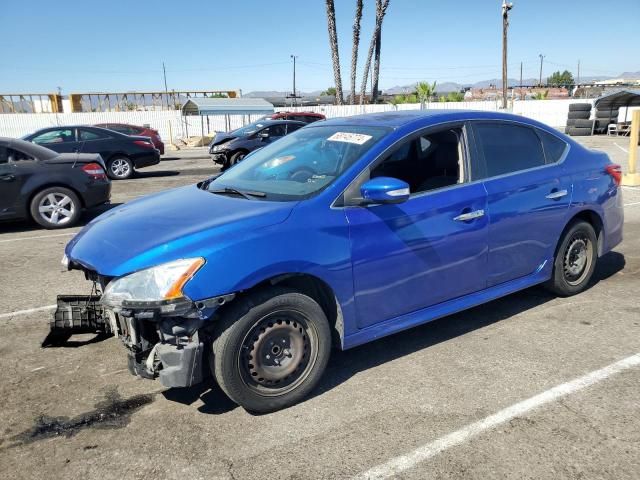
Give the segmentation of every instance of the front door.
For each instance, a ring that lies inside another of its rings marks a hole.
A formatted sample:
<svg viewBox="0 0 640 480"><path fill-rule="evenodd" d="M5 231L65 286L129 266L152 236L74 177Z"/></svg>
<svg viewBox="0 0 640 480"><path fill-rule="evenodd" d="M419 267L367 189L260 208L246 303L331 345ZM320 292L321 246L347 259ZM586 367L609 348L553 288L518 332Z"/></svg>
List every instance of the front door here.
<svg viewBox="0 0 640 480"><path fill-rule="evenodd" d="M20 214L23 207L19 202L24 202L26 198L20 198L21 189L34 167L36 162L32 159L23 154L0 144L0 218L10 218Z"/></svg>
<svg viewBox="0 0 640 480"><path fill-rule="evenodd" d="M31 141L39 145L46 147L59 153L75 153L79 152L81 146L76 137L76 128L63 127L48 130L34 137Z"/></svg>
<svg viewBox="0 0 640 480"><path fill-rule="evenodd" d="M350 229L355 297L357 309L358 326L362 328L483 289L486 284L487 240L486 192L481 182L469 183L464 166L467 162L465 134L463 127L449 127L420 135L402 142L371 171L370 177L383 176L400 178L410 184L412 194L408 201L401 204L346 207L345 211Z"/></svg>

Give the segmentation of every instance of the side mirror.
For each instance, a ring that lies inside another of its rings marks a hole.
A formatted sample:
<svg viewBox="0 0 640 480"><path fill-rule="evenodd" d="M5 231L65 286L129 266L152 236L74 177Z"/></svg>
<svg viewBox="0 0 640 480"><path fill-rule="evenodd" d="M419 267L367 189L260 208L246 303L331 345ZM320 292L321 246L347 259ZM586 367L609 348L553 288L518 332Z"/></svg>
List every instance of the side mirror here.
<svg viewBox="0 0 640 480"><path fill-rule="evenodd" d="M361 187L361 194L362 198L369 203L384 204L395 204L405 202L410 197L410 188L407 183L399 179L388 177L378 177L365 182Z"/></svg>
<svg viewBox="0 0 640 480"><path fill-rule="evenodd" d="M269 133L265 132L259 132L257 136L262 139L269 138Z"/></svg>

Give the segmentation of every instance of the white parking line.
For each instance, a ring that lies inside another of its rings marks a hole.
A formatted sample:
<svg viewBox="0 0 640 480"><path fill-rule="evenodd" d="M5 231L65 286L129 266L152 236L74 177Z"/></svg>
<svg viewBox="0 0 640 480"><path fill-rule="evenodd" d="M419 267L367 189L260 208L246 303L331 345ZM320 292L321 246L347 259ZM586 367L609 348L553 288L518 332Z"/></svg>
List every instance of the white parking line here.
<svg viewBox="0 0 640 480"><path fill-rule="evenodd" d="M621 150L626 153L629 153L628 150L622 147L615 142L613 142L615 146L619 148Z"/></svg>
<svg viewBox="0 0 640 480"><path fill-rule="evenodd" d="M629 206L640 205L640 202L631 202L633 203L629 203L622 205L626 207Z"/></svg>
<svg viewBox="0 0 640 480"><path fill-rule="evenodd" d="M8 318L21 315L25 315L31 313L48 310L54 309L58 305L49 305L45 306L28 309L12 312L0 314L0 319Z"/></svg>
<svg viewBox="0 0 640 480"><path fill-rule="evenodd" d="M407 454L390 460L358 475L357 479L382 479L391 477L414 467L418 464L427 460L450 448L457 446L488 430L505 423L532 410L593 385L625 370L640 365L640 354L635 354L601 369L597 370L571 381L557 386L535 396L515 404L483 419L442 437L422 446Z"/></svg>
<svg viewBox="0 0 640 480"><path fill-rule="evenodd" d="M67 233L48 235L37 236L25 237L19 237L10 239L0 240L0 243L14 242L16 241L27 240L38 239L58 237L75 235L78 232L71 232Z"/></svg>

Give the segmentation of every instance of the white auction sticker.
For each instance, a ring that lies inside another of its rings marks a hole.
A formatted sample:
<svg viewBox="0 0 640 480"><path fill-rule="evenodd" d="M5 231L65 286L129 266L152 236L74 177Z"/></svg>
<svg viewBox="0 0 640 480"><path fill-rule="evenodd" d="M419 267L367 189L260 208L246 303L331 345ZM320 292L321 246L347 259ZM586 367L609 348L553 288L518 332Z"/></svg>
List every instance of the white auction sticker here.
<svg viewBox="0 0 640 480"><path fill-rule="evenodd" d="M337 132L330 136L327 140L331 141L344 142L362 145L373 137L369 135L355 133L345 132Z"/></svg>

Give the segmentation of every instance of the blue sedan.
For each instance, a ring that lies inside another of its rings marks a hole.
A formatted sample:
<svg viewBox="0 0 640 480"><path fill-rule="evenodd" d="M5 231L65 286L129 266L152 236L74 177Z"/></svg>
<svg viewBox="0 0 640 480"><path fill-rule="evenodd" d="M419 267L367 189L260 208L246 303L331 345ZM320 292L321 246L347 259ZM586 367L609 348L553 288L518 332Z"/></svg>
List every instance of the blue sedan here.
<svg viewBox="0 0 640 480"><path fill-rule="evenodd" d="M251 411L266 412L289 406L303 399L317 384L327 364L332 347L347 349L541 283L560 296L575 295L588 287L598 258L622 242L623 218L620 169L602 152L590 151L559 132L533 120L502 113L433 110L362 115L311 124L255 152L223 174L194 185L152 195L111 210L91 222L68 244L64 261L71 268L80 269L104 291L100 300L128 351L131 372L171 387L190 386L211 375L232 400Z"/></svg>

